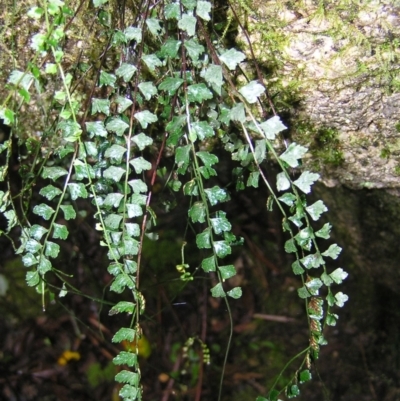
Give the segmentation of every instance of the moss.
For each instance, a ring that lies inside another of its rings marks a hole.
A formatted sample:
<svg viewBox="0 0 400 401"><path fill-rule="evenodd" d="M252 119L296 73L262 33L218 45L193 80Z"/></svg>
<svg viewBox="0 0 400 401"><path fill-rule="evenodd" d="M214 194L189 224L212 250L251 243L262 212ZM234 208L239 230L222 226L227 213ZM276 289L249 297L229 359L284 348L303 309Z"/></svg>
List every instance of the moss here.
<svg viewBox="0 0 400 401"><path fill-rule="evenodd" d="M400 164L396 165L398 166L395 166L393 173L394 175L399 176L400 176Z"/></svg>
<svg viewBox="0 0 400 401"><path fill-rule="evenodd" d="M328 127L322 127L318 128L307 122L301 122L296 124L293 134L293 138L300 143L309 145L309 150L315 163L319 166L324 165L338 166L343 163L344 159L340 141L338 137L339 133L336 129Z"/></svg>
<svg viewBox="0 0 400 401"><path fill-rule="evenodd" d="M387 147L385 147L381 149L380 157L384 159L388 159L390 157L391 153L389 148Z"/></svg>

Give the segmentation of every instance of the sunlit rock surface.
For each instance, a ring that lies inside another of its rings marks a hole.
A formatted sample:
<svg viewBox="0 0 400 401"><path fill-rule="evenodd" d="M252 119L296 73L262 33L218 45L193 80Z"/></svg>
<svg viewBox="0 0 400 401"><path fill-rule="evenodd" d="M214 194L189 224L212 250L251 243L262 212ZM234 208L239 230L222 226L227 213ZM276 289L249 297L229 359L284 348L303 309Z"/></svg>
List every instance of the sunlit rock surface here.
<svg viewBox="0 0 400 401"><path fill-rule="evenodd" d="M324 9L319 1L282 2L253 2L253 12L248 11L248 28L254 44L254 51L261 66L266 68L266 83L278 97L284 91L296 91L299 101L289 112L293 117L291 125L293 140L310 145L316 139L296 127L299 121L310 123L316 128L337 130L337 141L334 146L340 154L334 165L323 159L313 168L322 172L325 183L331 185L341 183L354 188L400 188L400 66L399 62L400 48L400 3L395 1L373 1L363 2L348 0L328 3ZM328 141L320 143L319 155L323 155L324 146L326 151L333 144ZM245 42L244 34L239 34L239 42Z"/></svg>

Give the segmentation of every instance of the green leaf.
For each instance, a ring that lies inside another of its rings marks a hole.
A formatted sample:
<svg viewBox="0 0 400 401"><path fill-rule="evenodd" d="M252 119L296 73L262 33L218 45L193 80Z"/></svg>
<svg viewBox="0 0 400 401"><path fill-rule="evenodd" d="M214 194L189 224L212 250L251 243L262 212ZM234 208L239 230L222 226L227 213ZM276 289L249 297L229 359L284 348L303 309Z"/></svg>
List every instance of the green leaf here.
<svg viewBox="0 0 400 401"><path fill-rule="evenodd" d="M183 84L184 80L182 78L178 78L168 77L162 81L158 87L159 90L167 91L169 95L173 95L177 90Z"/></svg>
<svg viewBox="0 0 400 401"><path fill-rule="evenodd" d="M64 169L60 167L44 167L41 175L44 179L48 178L54 181L58 179L60 177L68 174L68 172Z"/></svg>
<svg viewBox="0 0 400 401"><path fill-rule="evenodd" d="M105 137L107 137L108 133L104 126L104 125L103 121L96 121L92 122L87 122L85 123L86 129L88 132L96 136Z"/></svg>
<svg viewBox="0 0 400 401"><path fill-rule="evenodd" d="M226 295L226 294L223 288L221 283L218 283L210 290L213 297L225 297Z"/></svg>
<svg viewBox="0 0 400 401"><path fill-rule="evenodd" d="M110 102L108 99L92 98L92 115L96 114L97 113L102 113L108 116L110 113Z"/></svg>
<svg viewBox="0 0 400 401"><path fill-rule="evenodd" d="M103 175L104 178L112 180L116 182L119 182L124 174L125 174L125 169L121 168L122 167L111 166L104 170Z"/></svg>
<svg viewBox="0 0 400 401"><path fill-rule="evenodd" d="M128 183L131 187L134 193L146 193L148 190L147 185L140 179L134 179L129 181L128 182Z"/></svg>
<svg viewBox="0 0 400 401"><path fill-rule="evenodd" d="M189 135L189 139L193 142L194 142L198 139L203 140L206 138L215 136L214 135L214 131L213 129L207 122L203 121L198 121L200 122L195 122L191 124L191 131Z"/></svg>
<svg viewBox="0 0 400 401"><path fill-rule="evenodd" d="M230 114L230 119L234 121L237 121L243 123L246 121L246 117L245 113L244 104L242 103L238 103L231 109Z"/></svg>
<svg viewBox="0 0 400 401"><path fill-rule="evenodd" d="M138 395L139 389L138 391L138 386L132 386L128 384L125 384L121 389L118 394L120 397L128 401L134 401L138 399L137 397Z"/></svg>
<svg viewBox="0 0 400 401"><path fill-rule="evenodd" d="M115 101L118 105L117 109L118 113L122 113L129 107L134 103L131 100L121 96L118 96Z"/></svg>
<svg viewBox="0 0 400 401"><path fill-rule="evenodd" d="M181 41L176 40L169 38L163 45L160 52L159 56L162 57L169 57L173 58L177 57L178 52L181 44Z"/></svg>
<svg viewBox="0 0 400 401"><path fill-rule="evenodd" d="M125 272L126 272L130 274L135 274L137 271L137 264L135 261L127 259L126 258L124 262L124 266ZM136 235L138 236L141 234L139 233ZM138 228L140 227L137 224Z"/></svg>
<svg viewBox="0 0 400 401"><path fill-rule="evenodd" d="M259 179L260 173L259 171L253 171L255 172L251 172L248 178L247 185L247 187L252 186L255 188L258 188L259 183Z"/></svg>
<svg viewBox="0 0 400 401"><path fill-rule="evenodd" d="M121 163L122 161L122 159L127 150L126 148L120 145L114 144L109 148L107 149L105 153L105 157L114 159L117 163Z"/></svg>
<svg viewBox="0 0 400 401"><path fill-rule="evenodd" d="M45 68L45 73L48 74L56 74L57 72L57 65L53 63L46 63Z"/></svg>
<svg viewBox="0 0 400 401"><path fill-rule="evenodd" d="M48 259L43 256L42 256L39 261L38 268L38 273L43 276L46 272L51 271L52 267L51 263Z"/></svg>
<svg viewBox="0 0 400 401"><path fill-rule="evenodd" d="M216 254L219 258L223 258L228 255L231 254L231 248L227 242L228 241L222 240L224 241L215 241L213 242L214 250Z"/></svg>
<svg viewBox="0 0 400 401"><path fill-rule="evenodd" d="M257 102L259 96L265 92L265 87L257 82L258 81L251 81L246 85L239 90L239 91L242 95L247 101L247 102L251 104Z"/></svg>
<svg viewBox="0 0 400 401"><path fill-rule="evenodd" d="M31 7L27 13L27 15L31 18L38 20L41 18L44 13L44 12L43 8L38 7L34 6L35 7Z"/></svg>
<svg viewBox="0 0 400 401"><path fill-rule="evenodd" d="M335 304L335 298L330 290L329 289L328 295L326 297L327 302L330 307L334 306Z"/></svg>
<svg viewBox="0 0 400 401"><path fill-rule="evenodd" d="M129 218L139 217L139 216L143 215L143 211L141 206L136 204L128 204L126 205L127 209L127 213Z"/></svg>
<svg viewBox="0 0 400 401"><path fill-rule="evenodd" d="M274 140L277 134L282 131L288 128L284 125L282 123L279 116L273 116L273 117L264 122L260 124L259 124L261 128L265 135L265 138L269 140Z"/></svg>
<svg viewBox="0 0 400 401"><path fill-rule="evenodd" d="M337 321L339 317L337 314L329 313L327 313L326 320L326 324L330 326L335 326Z"/></svg>
<svg viewBox="0 0 400 401"><path fill-rule="evenodd" d="M123 45L127 43L127 40L125 34L121 30L117 29L115 29L113 34L111 44L116 47L117 46ZM106 26L110 25L110 23L111 17L107 16L104 13L103 16L103 21L104 21Z"/></svg>
<svg viewBox="0 0 400 401"><path fill-rule="evenodd" d="M79 180L78 181L88 178L94 179L95 177L95 172L92 166L88 164L86 164L80 160L75 158L74 162L75 176L75 180ZM86 156L81 156L84 157Z"/></svg>
<svg viewBox="0 0 400 401"><path fill-rule="evenodd" d="M122 216L117 214L111 213L104 219L104 223L106 227L112 230L118 230L122 219Z"/></svg>
<svg viewBox="0 0 400 401"><path fill-rule="evenodd" d="M234 287L234 288L227 292L227 295L235 299L239 299L242 295L242 291L241 287Z"/></svg>
<svg viewBox="0 0 400 401"><path fill-rule="evenodd" d="M330 223L325 223L323 227L318 231L315 234L316 236L321 238L328 239L330 236L330 231L332 227Z"/></svg>
<svg viewBox="0 0 400 401"><path fill-rule="evenodd" d="M110 309L109 314L111 316L116 314L121 313L133 314L136 308L136 305L132 302L124 301L120 301Z"/></svg>
<svg viewBox="0 0 400 401"><path fill-rule="evenodd" d="M130 26L132 27L127 27L124 32L127 41L135 40L138 44L141 43L142 39L142 32L141 28Z"/></svg>
<svg viewBox="0 0 400 401"><path fill-rule="evenodd" d="M327 211L328 210L322 200L319 200L312 205L305 208L306 210L314 221L316 221L320 218L321 214Z"/></svg>
<svg viewBox="0 0 400 401"><path fill-rule="evenodd" d="M153 144L153 140L151 137L147 136L143 133L140 133L140 134L133 136L132 140L135 142L139 149L140 150L142 150L149 146Z"/></svg>
<svg viewBox="0 0 400 401"><path fill-rule="evenodd" d="M155 72L157 67L159 67L163 65L163 63L155 54L152 54L148 55L144 55L143 54L142 59L148 68L151 72ZM147 98L145 94L146 100Z"/></svg>
<svg viewBox="0 0 400 401"><path fill-rule="evenodd" d="M37 205L33 208L33 213L40 216L46 220L49 220L55 211L54 209L47 205L42 203L43 204Z"/></svg>
<svg viewBox="0 0 400 401"><path fill-rule="evenodd" d="M256 161L260 164L265 160L266 156L266 141L264 140L256 140L255 143L255 157Z"/></svg>
<svg viewBox="0 0 400 401"><path fill-rule="evenodd" d="M246 57L243 53L238 51L233 48L224 53L220 56L219 57L222 62L231 70L234 70L238 64L242 62Z"/></svg>
<svg viewBox="0 0 400 401"><path fill-rule="evenodd" d="M56 258L58 255L60 250L60 246L57 244L50 241L47 241L45 245L45 255L48 257Z"/></svg>
<svg viewBox="0 0 400 401"><path fill-rule="evenodd" d="M339 293L335 294L335 304L340 307L343 307L345 302L347 302L349 298L347 295L342 293L343 292L337 292Z"/></svg>
<svg viewBox="0 0 400 401"><path fill-rule="evenodd" d="M110 287L110 291L112 291L120 294L124 291L126 287L132 290L135 286L134 280L129 276L125 274L118 274L114 279Z"/></svg>
<svg viewBox="0 0 400 401"><path fill-rule="evenodd" d="M29 91L33 78L33 77L30 73L24 72L17 70L13 70L10 75L8 81L8 82L12 84L23 88L28 91Z"/></svg>
<svg viewBox="0 0 400 401"><path fill-rule="evenodd" d="M144 170L150 170L152 166L151 163L146 160L142 157L141 156L130 160L129 164L130 163L134 168L136 173L139 174Z"/></svg>
<svg viewBox="0 0 400 401"><path fill-rule="evenodd" d="M147 110L145 110L134 114L135 117L139 122L144 130L150 124L157 121L158 119L156 115Z"/></svg>
<svg viewBox="0 0 400 401"><path fill-rule="evenodd" d="M196 30L196 18L192 15L187 14L183 14L178 22L178 27L183 30L187 32L188 36L192 36L195 34Z"/></svg>
<svg viewBox="0 0 400 401"><path fill-rule="evenodd" d="M199 249L207 249L211 248L210 231L209 227L208 229L207 227L203 232L196 235L196 244Z"/></svg>
<svg viewBox="0 0 400 401"><path fill-rule="evenodd" d="M116 70L116 74L118 77L122 77L125 82L129 82L133 76L137 69L134 65L126 63L122 63L120 67Z"/></svg>
<svg viewBox="0 0 400 401"><path fill-rule="evenodd" d="M155 36L159 36L163 31L163 29L161 25L161 21L157 19L153 18L147 18L145 21L148 28L151 33Z"/></svg>
<svg viewBox="0 0 400 401"><path fill-rule="evenodd" d="M39 274L37 271L33 271L32 273L31 271L26 273L26 281L28 286L33 287L39 284L40 279Z"/></svg>
<svg viewBox="0 0 400 401"><path fill-rule="evenodd" d="M307 288L311 295L318 295L319 293L319 289L323 286L323 282L318 278L313 278L305 283L305 287Z"/></svg>
<svg viewBox="0 0 400 401"><path fill-rule="evenodd" d="M205 50L204 46L200 45L197 41L197 40L193 38L188 40L184 42L184 46L186 49L192 61L197 62L200 56Z"/></svg>
<svg viewBox="0 0 400 401"><path fill-rule="evenodd" d="M222 67L219 65L210 64L212 65L209 65L205 72L204 77L204 78L209 85L211 85L218 95L221 95L221 90L223 83L223 78Z"/></svg>
<svg viewBox="0 0 400 401"><path fill-rule="evenodd" d="M278 191L282 191L286 190L290 188L290 182L288 178L287 177L287 173L285 172L281 172L277 174L277 189Z"/></svg>
<svg viewBox="0 0 400 401"><path fill-rule="evenodd" d="M236 270L234 266L232 265L226 265L224 266L218 266L218 268L221 274L221 276L223 280L228 279L236 275Z"/></svg>
<svg viewBox="0 0 400 401"><path fill-rule="evenodd" d="M39 225L36 224L31 226L29 231L31 236L38 241L40 241L44 234L48 232L48 229L45 228Z"/></svg>
<svg viewBox="0 0 400 401"><path fill-rule="evenodd" d="M311 296L311 295L307 289L307 288L303 287L305 286L302 287L297 290L298 294L298 295L301 299L305 299Z"/></svg>
<svg viewBox="0 0 400 401"><path fill-rule="evenodd" d="M140 226L136 223L125 223L126 231L129 237L136 237L140 236ZM130 261L128 262L132 262L134 261Z"/></svg>
<svg viewBox="0 0 400 401"><path fill-rule="evenodd" d="M47 36L43 34L39 33L35 34L31 37L31 42L30 47L36 51L39 52L44 52L45 50L45 45L47 41Z"/></svg>
<svg viewBox="0 0 400 401"><path fill-rule="evenodd" d="M310 193L312 184L319 179L320 175L316 173L312 173L308 171L304 171L297 180L293 182L296 186L306 194Z"/></svg>
<svg viewBox="0 0 400 401"><path fill-rule="evenodd" d="M61 194L63 192L58 188L57 188L52 185L48 185L40 190L39 194L45 197L49 200L51 200L55 197Z"/></svg>
<svg viewBox="0 0 400 401"><path fill-rule="evenodd" d="M288 397L289 398L293 398L297 397L300 393L300 391L297 385L292 385L288 387L287 386L286 393Z"/></svg>
<svg viewBox="0 0 400 401"><path fill-rule="evenodd" d="M80 126L77 122L70 120L66 120L64 121L60 121L57 125L57 130L60 130L62 134L64 140L68 141L69 142L73 142L77 141L80 137L82 133L81 127Z"/></svg>
<svg viewBox="0 0 400 401"><path fill-rule="evenodd" d="M226 231L230 231L232 227L230 223L226 218L226 213L220 210L217 214L218 217L210 219L215 234L221 234L221 233Z"/></svg>
<svg viewBox="0 0 400 401"><path fill-rule="evenodd" d="M344 280L348 277L348 273L346 272L341 268L338 268L335 270L330 274L329 275L336 284L341 284L343 280Z"/></svg>
<svg viewBox="0 0 400 401"><path fill-rule="evenodd" d="M156 95L157 94L157 90L156 86L154 86L153 82L141 82L138 86L139 88L146 100L150 100L152 96Z"/></svg>
<svg viewBox="0 0 400 401"><path fill-rule="evenodd" d="M53 227L53 231L52 238L56 239L60 239L65 240L68 236L69 233L66 226L60 224L54 223Z"/></svg>
<svg viewBox="0 0 400 401"><path fill-rule="evenodd" d="M317 268L322 265L324 264L324 263L323 259L319 253L315 253L317 254L308 255L301 259L300 260L303 265L308 269L313 268Z"/></svg>
<svg viewBox="0 0 400 401"><path fill-rule="evenodd" d="M99 86L101 87L105 85L106 85L110 86L114 88L116 80L116 76L112 74L102 71L100 72L99 82Z"/></svg>
<svg viewBox="0 0 400 401"><path fill-rule="evenodd" d="M72 200L75 200L79 198L86 198L88 197L88 193L84 184L82 183L70 183L69 182L68 187L71 197Z"/></svg>
<svg viewBox="0 0 400 401"><path fill-rule="evenodd" d="M307 369L302 371L299 373L299 382L302 383L306 382L311 380L312 378L311 372Z"/></svg>
<svg viewBox="0 0 400 401"><path fill-rule="evenodd" d="M285 151L284 153L279 156L280 159L286 162L289 166L294 168L298 166L299 166L299 159L300 159L304 156L308 149L307 148L297 144L294 142L289 145L289 146Z"/></svg>
<svg viewBox="0 0 400 401"><path fill-rule="evenodd" d="M290 239L286 241L284 247L286 252L289 253L293 253L297 251L297 250L294 239Z"/></svg>
<svg viewBox="0 0 400 401"><path fill-rule="evenodd" d="M96 8L101 6L102 5L107 3L109 1L107 0L93 0L93 4Z"/></svg>
<svg viewBox="0 0 400 401"><path fill-rule="evenodd" d="M324 285L328 286L329 287L333 282L333 281L329 275L327 273L323 272L321 276L321 280L323 281Z"/></svg>
<svg viewBox="0 0 400 401"><path fill-rule="evenodd" d="M180 17L180 7L179 3L169 3L171 4L166 4L164 7L164 15L166 19L174 19L178 20Z"/></svg>
<svg viewBox="0 0 400 401"><path fill-rule="evenodd" d="M190 11L194 10L194 9L196 5L196 0L181 0L181 4L188 10Z"/></svg>
<svg viewBox="0 0 400 401"><path fill-rule="evenodd" d="M285 194L278 198L278 200L284 203L290 207L294 204L296 200L296 196L291 193L285 193Z"/></svg>
<svg viewBox="0 0 400 401"><path fill-rule="evenodd" d="M38 252L42 247L42 246L38 241L31 239L26 242L25 249L27 252L34 253Z"/></svg>
<svg viewBox="0 0 400 401"><path fill-rule="evenodd" d="M136 365L137 363L137 356L135 353L123 351L120 351L120 352L117 356L113 358L113 363L116 365L126 365L132 367Z"/></svg>
<svg viewBox="0 0 400 401"><path fill-rule="evenodd" d="M205 222L206 214L206 210L205 206L202 202L198 201L193 204L188 213L193 223L200 222L198 223L203 223Z"/></svg>
<svg viewBox="0 0 400 401"><path fill-rule="evenodd" d="M214 98L212 93L204 83L197 84L189 85L187 89L187 94L189 102L196 102L200 103L206 100Z"/></svg>
<svg viewBox="0 0 400 401"><path fill-rule="evenodd" d="M38 261L36 257L32 254L28 253L22 257L22 261L24 265L24 266L29 267L34 265L38 263Z"/></svg>
<svg viewBox="0 0 400 401"><path fill-rule="evenodd" d="M301 266L300 262L297 259L296 261L292 263L292 268L293 272L295 275L299 275L304 273L304 269Z"/></svg>
<svg viewBox="0 0 400 401"><path fill-rule="evenodd" d="M106 129L110 132L115 132L118 136L122 136L129 127L129 124L128 124L119 117L113 117L106 125Z"/></svg>
<svg viewBox="0 0 400 401"><path fill-rule="evenodd" d="M135 338L136 334L136 332L134 329L126 328L122 328L117 331L117 333L113 336L112 341L114 343L120 343L123 341L133 342Z"/></svg>
<svg viewBox="0 0 400 401"><path fill-rule="evenodd" d="M201 266L204 271L204 272L208 273L214 271L216 271L216 266L215 257L213 256L211 256L202 260Z"/></svg>
<svg viewBox="0 0 400 401"><path fill-rule="evenodd" d="M208 21L210 20L210 16L209 14L211 10L211 3L207 1L203 1L199 0L200 1L197 1L196 13L198 17L202 18L203 20Z"/></svg>
<svg viewBox="0 0 400 401"><path fill-rule="evenodd" d="M229 200L229 196L225 189L223 189L217 186L213 186L215 187L209 189L205 189L205 192L210 203L213 206L220 202L223 202Z"/></svg>
<svg viewBox="0 0 400 401"><path fill-rule="evenodd" d="M336 259L340 253L342 249L341 247L340 247L336 244L332 244L326 251L321 254L324 256L325 256L329 257L333 259Z"/></svg>
<svg viewBox="0 0 400 401"><path fill-rule="evenodd" d="M184 174L189 165L190 159L190 152L191 148L190 144L185 146L181 146L176 149L175 156L175 161L178 167L177 172L180 174Z"/></svg>
<svg viewBox="0 0 400 401"><path fill-rule="evenodd" d="M120 193L109 193L104 200L104 201L103 205L105 206L118 208L122 199L124 198L124 195Z"/></svg>
<svg viewBox="0 0 400 401"><path fill-rule="evenodd" d="M217 163L218 163L219 160L217 156L207 151L200 151L196 152L196 154L202 161L203 163L206 167L210 167Z"/></svg>
<svg viewBox="0 0 400 401"><path fill-rule="evenodd" d="M61 205L60 207L64 214L65 221L66 220L75 219L76 217L76 213L74 209L71 205Z"/></svg>

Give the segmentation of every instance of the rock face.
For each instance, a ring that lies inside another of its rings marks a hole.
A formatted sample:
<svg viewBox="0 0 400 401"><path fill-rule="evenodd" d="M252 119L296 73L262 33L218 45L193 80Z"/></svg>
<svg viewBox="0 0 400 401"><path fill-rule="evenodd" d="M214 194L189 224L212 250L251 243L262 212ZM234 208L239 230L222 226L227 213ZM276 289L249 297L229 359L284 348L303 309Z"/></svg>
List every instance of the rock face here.
<svg viewBox="0 0 400 401"><path fill-rule="evenodd" d="M323 6L317 1L284 2L277 0L270 2L253 2L249 15L248 27L258 61L267 68L267 83L278 98L288 92L296 92L299 101L291 111L292 138L300 143L309 144L316 158L322 158L314 169L322 170L325 183L331 185L341 183L354 188L400 188L400 68L399 64L400 48L400 3L394 0L361 2L354 0L328 2ZM325 157L324 152L333 146L337 156L333 159ZM330 138L323 138L325 130L330 130ZM239 35L240 40L244 42L244 35ZM322 136L323 141L318 141L318 136Z"/></svg>

